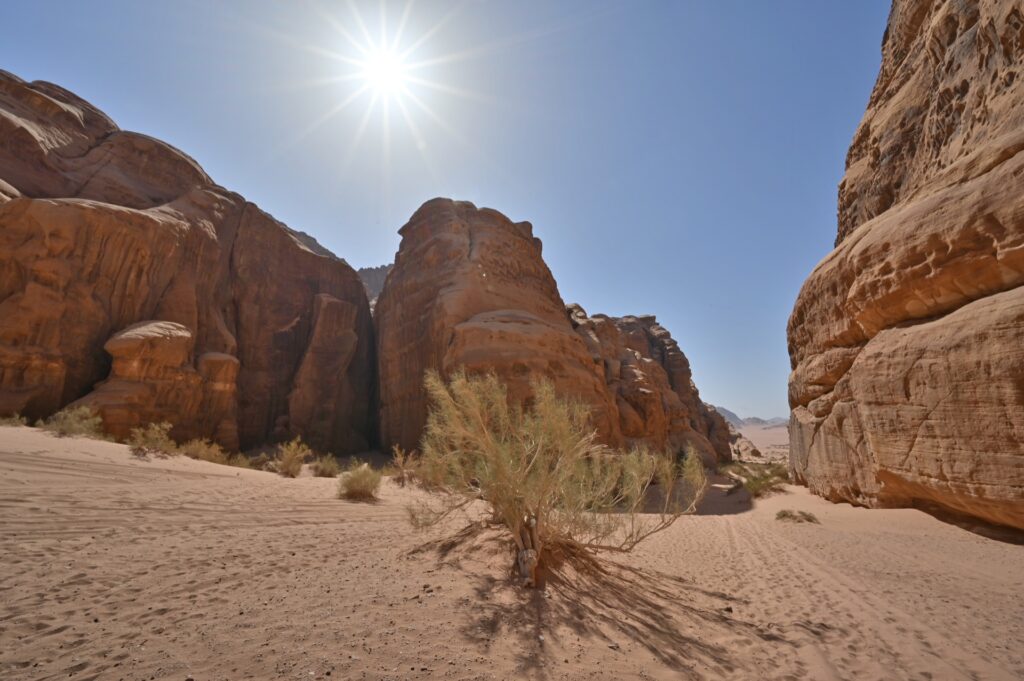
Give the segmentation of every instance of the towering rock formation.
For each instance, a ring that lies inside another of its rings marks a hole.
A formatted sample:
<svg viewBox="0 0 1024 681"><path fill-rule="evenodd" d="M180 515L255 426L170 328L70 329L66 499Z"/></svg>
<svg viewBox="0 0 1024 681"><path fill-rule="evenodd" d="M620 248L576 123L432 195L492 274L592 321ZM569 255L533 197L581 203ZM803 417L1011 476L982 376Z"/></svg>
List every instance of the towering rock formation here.
<svg viewBox="0 0 1024 681"><path fill-rule="evenodd" d="M728 429L722 418L705 408L692 384L688 362L665 330L652 317L588 318L578 306L567 313L556 284L541 255L541 246L529 223L514 223L496 211L446 199L435 199L424 204L401 230L402 243L376 309L380 364L381 436L385 447L396 443L408 449L415 448L425 423L426 403L422 386L423 372L433 367L444 375L462 366L471 371L494 370L509 384L513 397L527 397L532 376L551 378L560 393L581 399L590 406L593 422L603 440L614 446L643 442L656 446L680 448L691 442L710 459L729 458Z"/></svg>
<svg viewBox="0 0 1024 681"><path fill-rule="evenodd" d="M425 370L438 369L444 376L459 367L472 371L493 370L507 383L514 397L527 397L532 376L542 375L551 379L560 392L576 396L591 406L595 423L606 441L621 445L622 437L613 418L614 406L606 390L601 372L570 324L554 279L541 257L541 241L533 237L530 223L514 223L496 211L446 199L434 199L424 204L400 230L402 239L395 263L377 303L375 314L379 342L380 426L382 443L412 449L417 445L425 423L427 406L422 384Z"/></svg>
<svg viewBox="0 0 1024 681"><path fill-rule="evenodd" d="M837 247L816 268L802 289L789 323L792 469L816 494L871 506L932 506L1024 529L1024 17L1019 0L895 0L884 39L881 72L848 155L846 174L840 186Z"/></svg>
<svg viewBox="0 0 1024 681"><path fill-rule="evenodd" d="M615 402L619 430L627 442L676 451L692 446L710 463L730 458L732 435L724 417L701 401L698 391L693 382L689 362L667 330L659 324L654 316L631 316L616 318L600 314L589 317L580 305L570 305L568 309L573 326L585 343L594 361L602 368L606 385Z"/></svg>
<svg viewBox="0 0 1024 681"><path fill-rule="evenodd" d="M178 437L206 435L233 449L299 434L316 447L341 453L362 450L373 435L374 347L372 323L363 286L351 267L238 196L214 184L191 158L158 140L121 130L99 110L55 84L26 82L0 71L0 412L20 412L33 418L45 416L78 399L100 411L108 428L119 434L149 420L170 420Z"/></svg>

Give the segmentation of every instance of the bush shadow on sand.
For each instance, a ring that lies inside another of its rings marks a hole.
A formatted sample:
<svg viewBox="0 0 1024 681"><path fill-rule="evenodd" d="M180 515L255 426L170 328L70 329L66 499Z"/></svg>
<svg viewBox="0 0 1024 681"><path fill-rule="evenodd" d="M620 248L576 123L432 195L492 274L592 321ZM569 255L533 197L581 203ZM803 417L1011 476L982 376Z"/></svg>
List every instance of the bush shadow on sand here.
<svg viewBox="0 0 1024 681"><path fill-rule="evenodd" d="M682 678L706 678L696 668L727 674L750 665L750 661L724 642L742 639L789 643L778 632L738 619L732 611L747 602L725 593L704 589L688 580L657 571L629 566L608 557L568 561L543 575L543 588L533 589L522 587L511 571L512 545L498 530L476 522L453 535L417 546L411 553L433 555L441 568L459 571L473 587L476 614L459 629L462 636L488 656L499 645L510 643L520 671L543 677L569 660L569 651L577 639L591 647L607 648L613 656L635 648L646 650L662 664L680 673ZM504 573L497 566L508 566Z"/></svg>

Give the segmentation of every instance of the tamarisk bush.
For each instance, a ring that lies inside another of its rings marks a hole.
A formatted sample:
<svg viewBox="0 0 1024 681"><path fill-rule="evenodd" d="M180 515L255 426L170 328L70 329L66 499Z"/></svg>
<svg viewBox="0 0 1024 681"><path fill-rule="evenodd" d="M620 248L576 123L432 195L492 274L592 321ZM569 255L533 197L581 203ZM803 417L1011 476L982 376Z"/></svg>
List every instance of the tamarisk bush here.
<svg viewBox="0 0 1024 681"><path fill-rule="evenodd" d="M531 586L536 586L538 573L559 560L605 551L627 552L652 534L667 529L683 514L693 512L707 484L700 458L692 451L681 464L673 455L637 448L623 453L598 444L584 405L558 397L550 381L534 382L532 399L526 408L509 402L506 386L493 374L479 375L454 374L447 384L434 372L428 372L425 383L431 405L415 476L433 499L410 511L415 525L433 525L454 513L481 501L489 507L492 521L506 527L516 546L517 573Z"/></svg>

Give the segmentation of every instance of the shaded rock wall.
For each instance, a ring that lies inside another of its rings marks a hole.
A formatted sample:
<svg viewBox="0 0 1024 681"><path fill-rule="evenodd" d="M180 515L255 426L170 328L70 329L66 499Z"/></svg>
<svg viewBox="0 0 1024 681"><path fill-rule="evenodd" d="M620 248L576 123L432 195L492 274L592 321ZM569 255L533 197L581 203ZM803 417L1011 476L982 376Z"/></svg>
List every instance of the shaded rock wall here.
<svg viewBox="0 0 1024 681"><path fill-rule="evenodd" d="M164 418L188 433L214 438L226 446L248 446L300 434L316 447L342 453L362 450L373 436L374 338L364 287L351 267L238 196L214 184L191 158L158 140L121 130L99 110L55 84L26 82L0 71L0 412L20 412L33 418L45 416L82 397L98 407L111 428L129 427L125 382L148 388L151 401L135 393L137 419ZM186 357L163 363L167 342L136 343L129 354L160 371L136 371L120 364L125 329L143 321L181 325L190 337ZM188 399L166 400L159 384L171 370L200 383ZM95 396L87 397L97 383L107 379ZM192 417L198 409L206 413L198 422Z"/></svg>
<svg viewBox="0 0 1024 681"><path fill-rule="evenodd" d="M815 492L832 499L876 506L932 506L1024 528L1024 150L1024 20L1019 1L896 0L882 47L883 63L867 111L850 148L846 174L840 186L837 248L819 264L802 288L789 323L792 469Z"/></svg>

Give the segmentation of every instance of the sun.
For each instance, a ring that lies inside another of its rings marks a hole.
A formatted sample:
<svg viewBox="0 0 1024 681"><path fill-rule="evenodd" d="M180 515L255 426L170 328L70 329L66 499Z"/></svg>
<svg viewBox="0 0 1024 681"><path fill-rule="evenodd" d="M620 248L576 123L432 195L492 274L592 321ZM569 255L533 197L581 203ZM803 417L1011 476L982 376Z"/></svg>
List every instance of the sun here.
<svg viewBox="0 0 1024 681"><path fill-rule="evenodd" d="M344 162L346 166L372 126L379 129L385 168L389 162L393 128L400 131L403 121L415 147L430 168L428 136L435 134L434 128L441 130L454 140L468 147L473 146L434 107L445 98L457 97L478 102L484 100L477 93L434 79L447 64L469 59L489 51L487 45L438 54L435 49L443 28L462 11L464 3L457 4L421 31L410 18L414 0L406 0L397 21L389 21L385 3L381 0L379 22L367 22L355 0L347 1L349 12L336 15L312 0L310 7L336 36L332 48L306 42L287 34L271 31L272 35L289 44L322 58L330 59L340 67L335 74L309 80L290 83L290 87L331 87L340 90L336 102L288 140L283 146L294 146L346 110L363 108L349 142ZM375 116L379 125L369 125Z"/></svg>
<svg viewBox="0 0 1024 681"><path fill-rule="evenodd" d="M374 49L361 61L361 70L359 74L365 83L379 96L393 96L405 90L409 82L409 67L403 59L401 54L389 49Z"/></svg>

